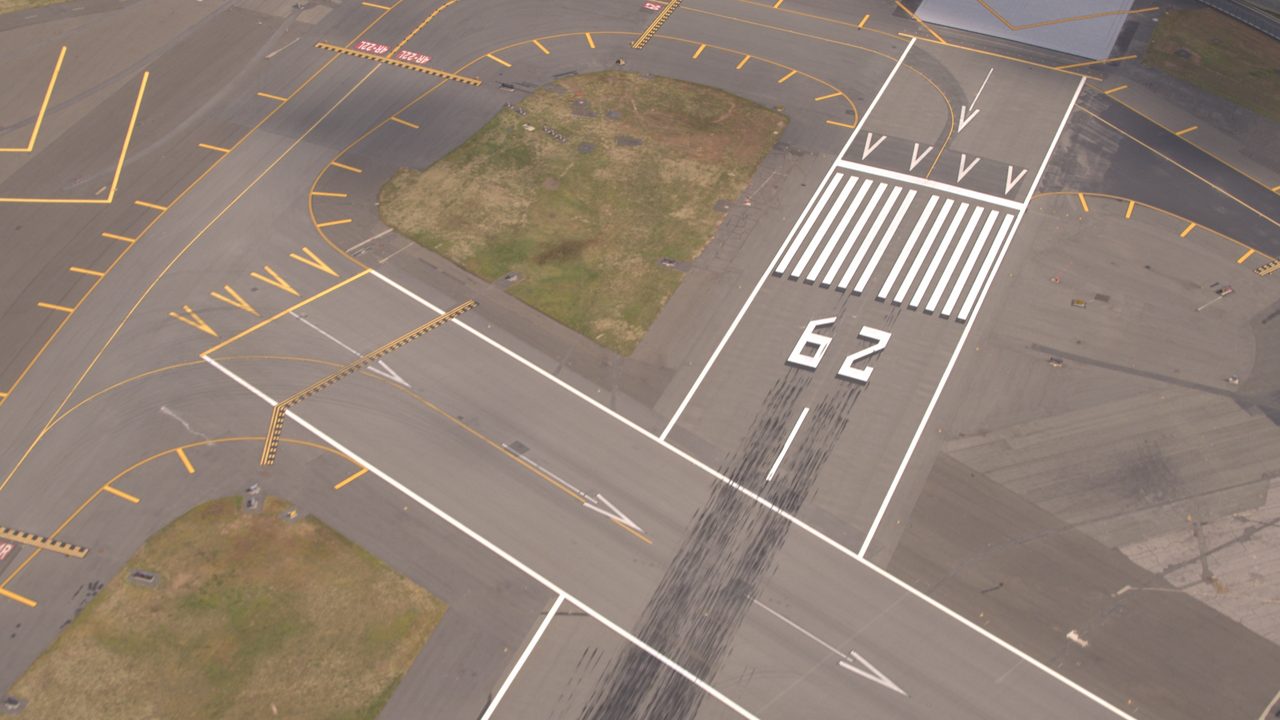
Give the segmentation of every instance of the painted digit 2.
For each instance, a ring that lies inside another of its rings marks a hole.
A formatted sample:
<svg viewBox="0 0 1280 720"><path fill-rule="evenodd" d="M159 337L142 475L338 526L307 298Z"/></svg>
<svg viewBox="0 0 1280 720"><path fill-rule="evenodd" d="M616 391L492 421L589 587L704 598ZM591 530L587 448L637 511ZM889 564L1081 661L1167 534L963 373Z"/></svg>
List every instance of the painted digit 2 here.
<svg viewBox="0 0 1280 720"><path fill-rule="evenodd" d="M808 323L805 329L787 360L788 363L816 369L833 339L817 333L818 328L834 324L838 318L831 317L814 320ZM866 326L863 326L857 335L874 343L870 346L847 356L837 372L837 376L867 384L874 368L870 366L863 368L854 367L854 363L869 357L883 350L891 337L891 333ZM805 352L811 345L814 349L810 355Z"/></svg>

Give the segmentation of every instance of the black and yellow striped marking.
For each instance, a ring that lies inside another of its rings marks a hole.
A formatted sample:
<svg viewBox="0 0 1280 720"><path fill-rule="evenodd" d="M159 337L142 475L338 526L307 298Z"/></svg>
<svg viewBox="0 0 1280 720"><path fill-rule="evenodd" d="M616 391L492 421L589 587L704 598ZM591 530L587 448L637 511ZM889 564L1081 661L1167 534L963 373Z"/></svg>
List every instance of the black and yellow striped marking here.
<svg viewBox="0 0 1280 720"><path fill-rule="evenodd" d="M637 39L632 45L633 49L642 49L674 12L678 7L682 0L670 0L653 21Z"/></svg>
<svg viewBox="0 0 1280 720"><path fill-rule="evenodd" d="M398 60L323 42L317 42L314 47L365 59L450 80L472 86L481 86L481 80Z"/></svg>
<svg viewBox="0 0 1280 720"><path fill-rule="evenodd" d="M36 534L0 526L0 541L11 541L77 558L84 558L88 552L88 548Z"/></svg>
<svg viewBox="0 0 1280 720"><path fill-rule="evenodd" d="M1255 269L1255 271L1258 275L1264 277L1280 270L1280 259L1276 259Z"/></svg>

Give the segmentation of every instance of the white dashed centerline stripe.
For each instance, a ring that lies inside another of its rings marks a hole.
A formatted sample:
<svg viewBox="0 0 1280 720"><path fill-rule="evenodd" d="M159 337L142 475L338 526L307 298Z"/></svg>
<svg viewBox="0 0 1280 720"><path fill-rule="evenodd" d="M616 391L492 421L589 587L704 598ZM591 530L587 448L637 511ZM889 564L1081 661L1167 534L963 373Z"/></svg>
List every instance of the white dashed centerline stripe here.
<svg viewBox="0 0 1280 720"><path fill-rule="evenodd" d="M766 482L771 481L774 477L783 460L801 427L809 411L809 407L804 407L790 433L786 439L778 455L768 473L766 477Z"/></svg>

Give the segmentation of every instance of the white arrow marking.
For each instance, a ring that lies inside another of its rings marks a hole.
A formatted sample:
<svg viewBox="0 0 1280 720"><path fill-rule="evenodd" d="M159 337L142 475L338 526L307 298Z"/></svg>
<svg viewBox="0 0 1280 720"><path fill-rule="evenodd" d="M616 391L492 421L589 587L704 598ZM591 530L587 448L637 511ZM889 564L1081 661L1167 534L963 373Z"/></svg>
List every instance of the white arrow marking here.
<svg viewBox="0 0 1280 720"><path fill-rule="evenodd" d="M969 105L962 105L958 127L957 134L963 131L969 122L976 118L980 111L976 106L980 96L991 76L994 68L990 68L978 91ZM973 112L968 112L971 107Z"/></svg>
<svg viewBox="0 0 1280 720"><path fill-rule="evenodd" d="M913 171L918 164L925 159L934 148L930 146L925 149L923 153L918 152L920 147L919 143L914 143L912 157L912 161L909 170Z"/></svg>
<svg viewBox="0 0 1280 720"><path fill-rule="evenodd" d="M872 143L873 133L867 132L862 159L864 160L884 141L887 136L883 135Z"/></svg>
<svg viewBox="0 0 1280 720"><path fill-rule="evenodd" d="M857 653L853 651L846 653L842 652L799 625L772 609L757 600L753 599L753 603L811 640L825 648L840 658L839 665L852 672L905 696L908 694ZM854 666L850 661L855 661L863 667Z"/></svg>
<svg viewBox="0 0 1280 720"><path fill-rule="evenodd" d="M1027 174L1027 169L1023 168L1015 178L1013 175L1013 166L1010 165L1007 172L1007 178L1005 194L1007 195L1021 180Z"/></svg>
<svg viewBox="0 0 1280 720"><path fill-rule="evenodd" d="M642 528L635 523L626 515L619 510L613 503L609 501L601 494L595 495L599 500L609 507L608 511L596 505L591 505L584 503L583 506L590 510L597 512L619 523L624 525L641 534L645 534Z"/></svg>
<svg viewBox="0 0 1280 720"><path fill-rule="evenodd" d="M366 369L373 373L384 377L392 381L400 384L406 387L410 387L409 383L400 376L383 361L379 360L376 366L368 366Z"/></svg>
<svg viewBox="0 0 1280 720"><path fill-rule="evenodd" d="M959 182L977 165L981 158L976 157L966 166L967 155L962 153L961 156L960 165L957 178L957 182Z"/></svg>
<svg viewBox="0 0 1280 720"><path fill-rule="evenodd" d="M291 315L322 335L358 357L362 355L354 349L308 320L294 312L290 312ZM377 361L382 370L369 365L367 369L376 374L398 383L405 387L411 387L405 380L394 371L383 361Z"/></svg>

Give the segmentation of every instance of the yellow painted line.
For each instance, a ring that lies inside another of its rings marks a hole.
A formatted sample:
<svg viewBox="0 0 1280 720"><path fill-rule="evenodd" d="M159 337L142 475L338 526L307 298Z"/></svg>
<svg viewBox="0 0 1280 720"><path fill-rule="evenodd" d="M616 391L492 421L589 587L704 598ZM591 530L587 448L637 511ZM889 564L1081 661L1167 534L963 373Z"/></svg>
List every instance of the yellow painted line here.
<svg viewBox="0 0 1280 720"><path fill-rule="evenodd" d="M340 198L344 198L348 197L347 193L335 192L313 191L311 194L314 196L329 197Z"/></svg>
<svg viewBox="0 0 1280 720"><path fill-rule="evenodd" d="M590 32L584 33L586 40L588 44L591 49L596 49L596 45L592 36Z"/></svg>
<svg viewBox="0 0 1280 720"><path fill-rule="evenodd" d="M692 59L698 59L707 46L704 42L704 44L700 44L692 56Z"/></svg>
<svg viewBox="0 0 1280 720"><path fill-rule="evenodd" d="M76 266L70 266L69 271L81 274L102 278L106 273Z"/></svg>
<svg viewBox="0 0 1280 720"><path fill-rule="evenodd" d="M1253 248L1249 248L1246 252L1239 257L1236 262L1238 264L1242 264L1256 252Z"/></svg>
<svg viewBox="0 0 1280 720"><path fill-rule="evenodd" d="M344 219L334 220L316 224L316 228L323 228L346 224L351 223L353 219L349 218Z"/></svg>
<svg viewBox="0 0 1280 720"><path fill-rule="evenodd" d="M103 238L116 240L131 244L135 243L137 239L135 238L131 238L116 234L107 232L102 232L101 235Z"/></svg>
<svg viewBox="0 0 1280 720"><path fill-rule="evenodd" d="M167 211L168 207L140 200L134 200L135 205L163 212Z"/></svg>
<svg viewBox="0 0 1280 720"><path fill-rule="evenodd" d="M925 23L913 12L908 8L899 0L895 0L895 4L901 9L914 21L929 33L938 43L947 44L945 40L933 30L930 26Z"/></svg>
<svg viewBox="0 0 1280 720"><path fill-rule="evenodd" d="M1125 89L1129 87L1127 84L1123 84L1105 91L1104 90L1104 94L1109 95L1120 91Z"/></svg>
<svg viewBox="0 0 1280 720"><path fill-rule="evenodd" d="M325 42L317 42L314 47L387 65L449 80L472 86L479 86L483 84L481 80L459 75L423 65L403 61L388 57L351 49L346 47ZM390 52L398 52L399 45Z"/></svg>
<svg viewBox="0 0 1280 720"><path fill-rule="evenodd" d="M1065 70L1094 65L1131 60L1137 58L1137 55L1127 55L1102 59L1058 66L1054 66L1059 70Z"/></svg>
<svg viewBox="0 0 1280 720"><path fill-rule="evenodd" d="M252 277L295 296L299 296L298 291L294 288L269 266L264 265L264 270L270 277L265 276L257 272L250 272L251 277Z"/></svg>
<svg viewBox="0 0 1280 720"><path fill-rule="evenodd" d="M391 8L386 6L381 5L365 1L363 1L361 5L372 8L386 12L391 10Z"/></svg>
<svg viewBox="0 0 1280 720"><path fill-rule="evenodd" d="M1111 11L1098 12L1089 14L1052 19L1028 24L1016 25L1011 23L984 0L978 0L979 4L983 6L986 10L1010 30L1018 31L1087 20L1111 16L1137 14L1150 12L1160 9L1156 6L1153 6L1135 10Z"/></svg>
<svg viewBox="0 0 1280 720"><path fill-rule="evenodd" d="M777 0L773 6L772 5L773 9L776 9L780 8L784 1L785 0Z"/></svg>
<svg viewBox="0 0 1280 720"><path fill-rule="evenodd" d="M1088 213L1090 210L1087 202L1083 193L1083 192L1077 193L1079 202L1084 212Z"/></svg>
<svg viewBox="0 0 1280 720"><path fill-rule="evenodd" d="M410 40L431 22L441 12L458 1L456 0L446 0L434 10L395 46L391 50L389 54L393 55L403 48ZM399 5L399 1L395 5Z"/></svg>
<svg viewBox="0 0 1280 720"><path fill-rule="evenodd" d="M230 285L224 285L224 290L228 294L224 295L214 290L209 294L214 298L246 312L256 317L260 317L260 313L237 292Z"/></svg>
<svg viewBox="0 0 1280 720"><path fill-rule="evenodd" d="M294 311L370 273L372 269L366 269L292 306L281 311L201 353L201 355L208 355L217 351L289 313Z"/></svg>
<svg viewBox="0 0 1280 720"><path fill-rule="evenodd" d="M1180 234L1180 238L1184 238L1198 225L1194 222L1190 222L1186 227Z"/></svg>
<svg viewBox="0 0 1280 720"><path fill-rule="evenodd" d="M395 116L391 116L390 120L397 123L413 129L420 129L420 126L411 122L407 121Z"/></svg>
<svg viewBox="0 0 1280 720"><path fill-rule="evenodd" d="M42 308L60 311L68 313L74 313L74 308L43 302L38 302L37 306Z"/></svg>
<svg viewBox="0 0 1280 720"><path fill-rule="evenodd" d="M334 490L339 490L366 473L367 469L362 468L336 484L333 487Z"/></svg>
<svg viewBox="0 0 1280 720"><path fill-rule="evenodd" d="M858 29L863 29L868 21L870 16L869 14L865 14L857 26Z"/></svg>
<svg viewBox="0 0 1280 720"><path fill-rule="evenodd" d="M750 60L751 56L749 54L744 56L742 59L737 65L735 69L740 70L746 65L749 60Z"/></svg>
<svg viewBox="0 0 1280 720"><path fill-rule="evenodd" d="M1280 185L1276 186L1272 187L1269 189L1273 192L1280 192Z"/></svg>
<svg viewBox="0 0 1280 720"><path fill-rule="evenodd" d="M287 102L288 98L283 97L263 92L257 92L256 94L261 97L273 100L280 102Z"/></svg>
<svg viewBox="0 0 1280 720"><path fill-rule="evenodd" d="M839 90L825 95L819 96L814 98L814 101L823 101L841 96L842 94Z"/></svg>
<svg viewBox="0 0 1280 720"><path fill-rule="evenodd" d="M1198 129L1199 125L1194 125L1175 132L1174 135L1181 137L1186 134Z"/></svg>
<svg viewBox="0 0 1280 720"><path fill-rule="evenodd" d="M783 83L798 73L794 69L789 72L777 80L778 85L779 84Z"/></svg>
<svg viewBox="0 0 1280 720"><path fill-rule="evenodd" d="M37 606L37 602L0 586L0 596L2 596L20 603L30 608L33 608Z"/></svg>
<svg viewBox="0 0 1280 720"><path fill-rule="evenodd" d="M549 50L538 40L536 39L531 42L544 54L548 55L550 54Z"/></svg>
<svg viewBox="0 0 1280 720"><path fill-rule="evenodd" d="M661 27L670 17L680 5L683 0L667 0L665 7L662 8L654 19L632 44L631 47L638 50L643 48L656 34Z"/></svg>
<svg viewBox="0 0 1280 720"><path fill-rule="evenodd" d="M29 152L33 150L47 110L55 84L64 60L67 50L67 46L62 46L41 105L36 117L31 135L25 147L0 148L0 152Z"/></svg>
<svg viewBox="0 0 1280 720"><path fill-rule="evenodd" d="M188 474L195 474L195 469L182 447L178 447L176 450L176 454L182 463Z"/></svg>
<svg viewBox="0 0 1280 720"><path fill-rule="evenodd" d="M312 251L307 247L303 246L301 249L306 256L306 258L296 253L290 253L290 258L295 260L334 277L338 277L338 273L322 260Z"/></svg>
<svg viewBox="0 0 1280 720"><path fill-rule="evenodd" d="M210 150L225 153L229 153L231 149L222 147L204 143L199 143L197 147Z"/></svg>
<svg viewBox="0 0 1280 720"><path fill-rule="evenodd" d="M362 173L361 169L348 165L335 161L331 162L332 166L358 174Z"/></svg>
<svg viewBox="0 0 1280 720"><path fill-rule="evenodd" d="M644 542L648 544L652 545L653 541L641 533L623 523L615 518L610 518L614 523ZM778 0L780 5L782 0Z"/></svg>
<svg viewBox="0 0 1280 720"><path fill-rule="evenodd" d="M108 484L108 485L103 486L103 490L109 493L134 504L140 503L140 499L137 497L123 491L117 489Z"/></svg>
<svg viewBox="0 0 1280 720"><path fill-rule="evenodd" d="M1135 201L1130 200L1127 207L1125 215L1125 219L1130 219L1135 205Z"/></svg>
<svg viewBox="0 0 1280 720"><path fill-rule="evenodd" d="M503 66L509 68L513 66L508 62L498 57L491 53L486 53L485 57L486 57Z"/></svg>
<svg viewBox="0 0 1280 720"><path fill-rule="evenodd" d="M850 129L855 129L856 125L846 123L829 119L825 122L830 125L837 126Z"/></svg>
<svg viewBox="0 0 1280 720"><path fill-rule="evenodd" d="M7 392L0 392L0 399L3 399L8 397L9 393Z"/></svg>
<svg viewBox="0 0 1280 720"><path fill-rule="evenodd" d="M169 312L169 316L180 321L189 326L215 337L219 337L218 333L193 310L187 305L183 305L183 309L186 315L181 315L173 311Z"/></svg>

